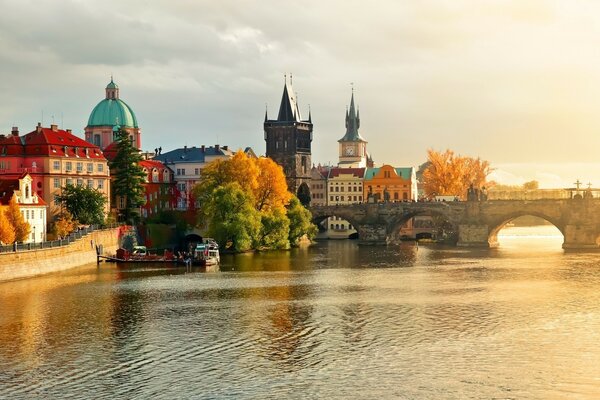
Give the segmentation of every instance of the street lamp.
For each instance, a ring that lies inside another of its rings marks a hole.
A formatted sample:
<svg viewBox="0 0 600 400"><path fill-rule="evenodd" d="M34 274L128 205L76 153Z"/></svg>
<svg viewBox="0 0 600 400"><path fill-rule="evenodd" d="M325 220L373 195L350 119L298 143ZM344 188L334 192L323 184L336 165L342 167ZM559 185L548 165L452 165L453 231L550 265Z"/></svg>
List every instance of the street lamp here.
<svg viewBox="0 0 600 400"><path fill-rule="evenodd" d="M33 241L35 244L36 240L36 234L35 236L36 231L36 227L34 224L33 229Z"/></svg>

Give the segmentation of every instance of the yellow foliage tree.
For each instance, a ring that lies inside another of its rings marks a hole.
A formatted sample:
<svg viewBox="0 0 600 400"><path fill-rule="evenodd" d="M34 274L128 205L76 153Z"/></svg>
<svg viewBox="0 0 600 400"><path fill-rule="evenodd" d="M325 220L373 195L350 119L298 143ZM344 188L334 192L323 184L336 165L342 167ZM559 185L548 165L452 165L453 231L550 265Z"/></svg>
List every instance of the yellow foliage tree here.
<svg viewBox="0 0 600 400"><path fill-rule="evenodd" d="M15 235L15 240L18 242L22 242L26 240L29 236L31 229L30 225L24 218L22 214L19 206L17 202L16 196L13 196L9 202L7 210L5 212L6 217L14 229Z"/></svg>
<svg viewBox="0 0 600 400"><path fill-rule="evenodd" d="M429 148L428 153L429 165L423 173L423 186L426 196L431 197L438 195L445 195L458 196L464 200L467 190L471 184L476 188L481 188L487 184L486 180L488 175L492 171L488 161L457 155L452 151L438 152Z"/></svg>
<svg viewBox="0 0 600 400"><path fill-rule="evenodd" d="M76 226L76 221L74 221L72 215L68 211L64 211L57 215L53 223L52 232L59 238L63 238L72 232L73 232Z"/></svg>
<svg viewBox="0 0 600 400"><path fill-rule="evenodd" d="M277 164L271 158L261 157L255 160L258 169L257 186L254 194L255 200L255 208L259 211L270 211L278 209L281 210L288 204L291 198L291 194L288 190L282 167Z"/></svg>
<svg viewBox="0 0 600 400"><path fill-rule="evenodd" d="M0 242L4 244L9 244L14 243L15 239L15 231L13 227L7 218L4 211L0 209Z"/></svg>

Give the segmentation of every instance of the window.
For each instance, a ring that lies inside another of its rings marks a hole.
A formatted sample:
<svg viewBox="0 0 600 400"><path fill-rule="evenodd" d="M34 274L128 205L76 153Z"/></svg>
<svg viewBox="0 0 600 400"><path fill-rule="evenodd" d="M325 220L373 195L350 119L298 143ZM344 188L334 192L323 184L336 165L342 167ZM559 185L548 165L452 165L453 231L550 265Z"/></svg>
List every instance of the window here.
<svg viewBox="0 0 600 400"><path fill-rule="evenodd" d="M57 189L61 187L61 182L60 178L54 178L54 183L53 185L54 189Z"/></svg>
<svg viewBox="0 0 600 400"><path fill-rule="evenodd" d="M200 168L195 168L194 173L196 175L200 175Z"/></svg>
<svg viewBox="0 0 600 400"><path fill-rule="evenodd" d="M104 188L104 180L100 179L97 182L97 188L101 190Z"/></svg>
<svg viewBox="0 0 600 400"><path fill-rule="evenodd" d="M332 223L331 222L330 229L334 229L334 224Z"/></svg>
<svg viewBox="0 0 600 400"><path fill-rule="evenodd" d="M158 169L154 168L152 171L152 182L156 182L155 183L159 182L159 176Z"/></svg>
<svg viewBox="0 0 600 400"><path fill-rule="evenodd" d="M72 170L72 162L66 162L65 164L66 170L67 172L71 172Z"/></svg>
<svg viewBox="0 0 600 400"><path fill-rule="evenodd" d="M60 161L53 161L53 169L56 170L60 170Z"/></svg>
<svg viewBox="0 0 600 400"><path fill-rule="evenodd" d="M93 171L93 164L91 163L87 163L87 171L88 173L92 173Z"/></svg>
<svg viewBox="0 0 600 400"><path fill-rule="evenodd" d="M334 200L334 196L330 196L330 201L333 201Z"/></svg>
<svg viewBox="0 0 600 400"><path fill-rule="evenodd" d="M81 173L83 170L83 163L79 162L77 162L76 165L76 169L78 173Z"/></svg>
<svg viewBox="0 0 600 400"><path fill-rule="evenodd" d="M66 181L66 185L71 185L73 184L73 180L71 178L67 178Z"/></svg>
<svg viewBox="0 0 600 400"><path fill-rule="evenodd" d="M97 163L97 171L99 172L103 172L103 164L99 163L98 165Z"/></svg>
<svg viewBox="0 0 600 400"><path fill-rule="evenodd" d="M93 180L89 179L88 181L87 179L87 187L89 188L93 188Z"/></svg>
<svg viewBox="0 0 600 400"><path fill-rule="evenodd" d="M78 180L77 178L77 186L83 186L83 179L79 178Z"/></svg>

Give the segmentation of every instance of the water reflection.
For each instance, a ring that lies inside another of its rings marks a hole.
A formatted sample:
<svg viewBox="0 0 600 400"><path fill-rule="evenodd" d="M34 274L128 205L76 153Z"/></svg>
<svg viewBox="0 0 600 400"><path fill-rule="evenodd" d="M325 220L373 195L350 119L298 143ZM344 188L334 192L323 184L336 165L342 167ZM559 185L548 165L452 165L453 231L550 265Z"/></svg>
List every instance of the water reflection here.
<svg viewBox="0 0 600 400"><path fill-rule="evenodd" d="M595 254L563 253L552 239L501 236L501 249L477 250L432 246L357 247L353 241L325 242L313 247L288 251L223 257L223 271L213 274L159 267L120 269L114 266L91 266L62 274L0 285L0 398L75 398L82 397L111 398L253 398L262 397L353 398L403 397L408 398L598 398L597 379L600 374L600 351L595 349L600 336L600 271Z"/></svg>

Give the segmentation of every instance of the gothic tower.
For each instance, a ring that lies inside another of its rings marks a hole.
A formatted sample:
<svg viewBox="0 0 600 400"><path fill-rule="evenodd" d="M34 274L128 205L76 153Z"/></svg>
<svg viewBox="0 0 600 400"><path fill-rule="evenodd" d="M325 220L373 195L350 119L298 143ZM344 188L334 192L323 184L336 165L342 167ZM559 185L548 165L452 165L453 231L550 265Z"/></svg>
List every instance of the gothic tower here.
<svg viewBox="0 0 600 400"><path fill-rule="evenodd" d="M360 126L360 116L358 111L356 110L354 102L354 94L353 91L350 104L350 110L346 112L346 123L345 121L346 131L344 137L338 140L339 146L339 161L338 165L341 167L363 168L370 166L368 163L369 155L366 148L367 142L360 134L358 130Z"/></svg>
<svg viewBox="0 0 600 400"><path fill-rule="evenodd" d="M264 138L266 142L266 156L272 159L283 168L288 186L288 190L296 195L303 204L309 205L311 196L310 191L311 169L311 147L313 126L312 124L310 110L308 120L302 120L296 97L292 89L291 78L289 84L286 76L282 98L277 119L269 121L267 113L265 113L264 130Z"/></svg>

